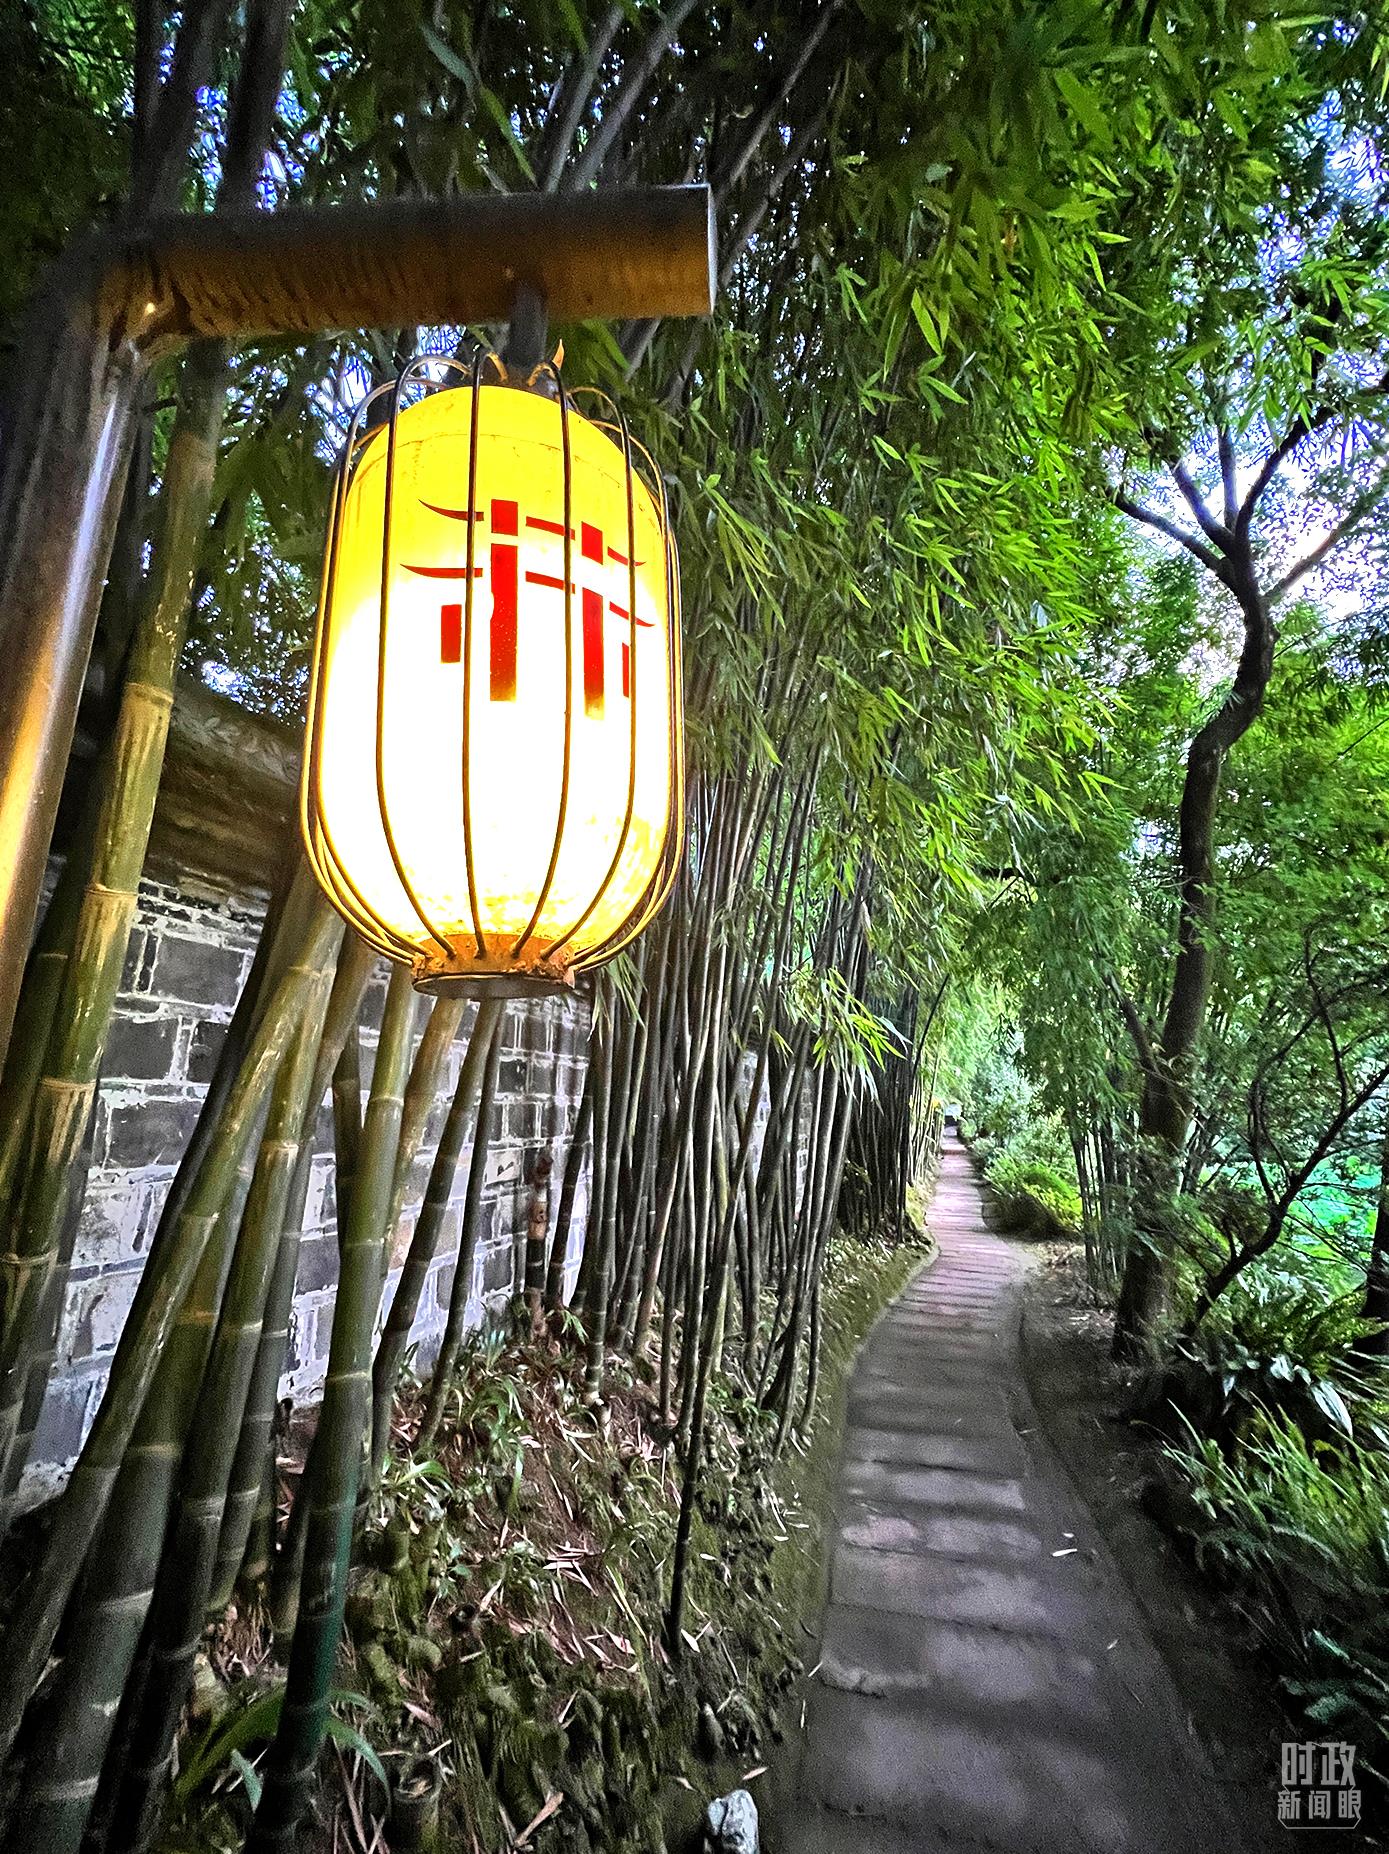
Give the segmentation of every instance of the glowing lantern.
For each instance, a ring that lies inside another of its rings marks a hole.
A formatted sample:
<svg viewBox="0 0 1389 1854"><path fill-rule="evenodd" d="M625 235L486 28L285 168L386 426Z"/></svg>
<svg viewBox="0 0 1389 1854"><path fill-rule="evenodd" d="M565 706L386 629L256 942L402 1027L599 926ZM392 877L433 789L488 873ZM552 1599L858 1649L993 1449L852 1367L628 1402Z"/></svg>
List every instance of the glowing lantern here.
<svg viewBox="0 0 1389 1854"><path fill-rule="evenodd" d="M537 370L554 394L483 382L482 367L435 360L413 364L390 388L390 419L367 432L364 403L349 435L330 524L315 652L302 792L304 841L322 888L350 924L391 958L409 962L422 989L563 983L614 954L646 925L669 893L681 850L683 802L680 651L674 554L661 482L614 407L603 423L582 416L551 365ZM404 399L426 366L457 367L468 383Z"/></svg>

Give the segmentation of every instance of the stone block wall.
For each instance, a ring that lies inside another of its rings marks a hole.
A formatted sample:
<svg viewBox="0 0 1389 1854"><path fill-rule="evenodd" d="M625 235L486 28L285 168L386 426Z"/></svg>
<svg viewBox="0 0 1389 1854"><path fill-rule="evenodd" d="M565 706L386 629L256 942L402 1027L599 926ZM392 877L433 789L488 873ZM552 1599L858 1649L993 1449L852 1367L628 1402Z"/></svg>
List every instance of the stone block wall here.
<svg viewBox="0 0 1389 1854"><path fill-rule="evenodd" d="M52 1376L24 1488L28 1503L45 1498L63 1479L95 1412L171 1180L194 1124L257 942L265 899L252 885L182 872L143 884L94 1119L92 1161ZM524 1243L531 1180L540 1151L551 1149L559 1175L577 1114L588 1041L587 1007L576 998L508 1006L499 1076L498 1107L484 1193L484 1224L469 1290L469 1325L476 1327L509 1298ZM318 1124L283 1396L309 1402L320 1388L325 1370L337 1269L331 1114L326 1102ZM421 1363L438 1348L451 1291L470 1152L465 1148L445 1242L424 1293L413 1337ZM453 1050L394 1239L389 1293L394 1291L472 1023L471 1009ZM364 1090L369 1081L387 973L383 961L364 1010L362 1057ZM570 1226L570 1257L581 1247L587 1198L587 1164ZM423 1030L428 1005L421 1001L417 1029ZM559 1192L556 1181L550 1191L552 1220Z"/></svg>
<svg viewBox="0 0 1389 1854"><path fill-rule="evenodd" d="M55 1361L21 1497L33 1505L60 1486L95 1413L172 1178L194 1125L256 946L273 873L296 851L295 796L301 732L261 719L194 682L178 690L140 903L112 1028L94 1122L92 1158ZM507 1007L494 1133L484 1191L484 1225L469 1286L468 1325L475 1329L504 1306L521 1274L531 1180L541 1151L552 1152L551 1232L587 1062L588 1008L580 999L565 997ZM331 1113L326 1101L319 1118L282 1396L312 1401L325 1373L337 1269ZM470 1152L466 1147L456 1178L451 1219L412 1333L419 1364L430 1363L441 1338L452 1286ZM395 1235L387 1295L393 1294L471 1027L469 1011L452 1053ZM383 961L362 1017L363 1090L369 1081L386 981ZM59 816L58 859L90 772L78 756ZM586 1224L590 1165L586 1154L570 1227L571 1283ZM797 1115L798 1190L804 1190L810 1078ZM754 1153L760 1152L770 1105L765 1089L758 1106ZM742 1078L744 1100L756 1067L748 1057Z"/></svg>

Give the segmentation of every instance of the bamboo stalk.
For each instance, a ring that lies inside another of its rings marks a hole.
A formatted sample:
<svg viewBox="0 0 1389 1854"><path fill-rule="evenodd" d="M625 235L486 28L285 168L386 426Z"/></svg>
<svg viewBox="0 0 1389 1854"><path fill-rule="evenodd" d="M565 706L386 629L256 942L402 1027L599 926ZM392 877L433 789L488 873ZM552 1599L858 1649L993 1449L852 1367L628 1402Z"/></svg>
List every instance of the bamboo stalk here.
<svg viewBox="0 0 1389 1854"><path fill-rule="evenodd" d="M359 1032L355 1026L345 1042L332 1078L332 1109L334 1130L336 1225L341 1241L350 1223L352 1194L362 1137L362 1105Z"/></svg>
<svg viewBox="0 0 1389 1854"><path fill-rule="evenodd" d="M83 809L83 821L69 846L64 864L30 953L0 1084L0 1210L10 1212L21 1162L24 1157L33 1097L52 1035L52 1027L67 968L73 935L88 878L98 808L94 790Z"/></svg>
<svg viewBox="0 0 1389 1854"><path fill-rule="evenodd" d="M22 1832L21 1846L51 1854L76 1854L90 1813L120 1699L130 1675L152 1597L182 1453L212 1343L214 1325L254 1169L254 1137L242 1141L186 1297L168 1333L122 1461L84 1577L67 1652L44 1703L41 1737L53 1755L30 1769L11 1835ZM304 959L289 969L298 1005L280 1053L295 1045L303 1011L340 931L335 923L315 939L311 930L323 904L308 896L287 931L307 945ZM253 1134L265 1116L266 1097L262 1094L252 1125Z"/></svg>
<svg viewBox="0 0 1389 1854"><path fill-rule="evenodd" d="M681 1437L689 1445L703 1339L703 1313L709 1294L711 1251L715 1241L713 1210L715 1183L715 1141L719 1134L721 1107L719 1079L723 1058L724 1008L727 996L727 946L721 943L717 951L717 973L708 990L712 1020L708 1054L700 1084L700 1105L696 1115L699 1141L696 1157L695 1188L696 1218L690 1236L688 1288L680 1363L681 1394L678 1429Z"/></svg>
<svg viewBox="0 0 1389 1854"><path fill-rule="evenodd" d="M276 1642L291 1644L297 1626L311 1520L318 1497L318 1483L328 1467L324 1444L316 1429L294 1490L284 1535L274 1555L269 1592L269 1609ZM399 1132L392 1167L393 1188L400 1175ZM341 1280L341 1254L348 1232L344 1226L338 1229ZM391 1234L389 1222L383 1229L385 1254L388 1258ZM391 985L402 983L399 972L393 969L386 1002L392 998ZM366 1453L369 1465L372 1453L371 1433L369 1428ZM382 1285L386 1277L386 1260L382 1262ZM403 1059L408 1067L410 1053L408 1045ZM402 1085L408 1093L408 1082L402 1074ZM348 1035L356 1040L356 1027ZM404 1099L402 1095L401 1117L403 1123ZM286 1320L290 1312L286 1303Z"/></svg>
<svg viewBox="0 0 1389 1854"><path fill-rule="evenodd" d="M821 1222L813 1271L806 1390L797 1425L797 1432L804 1437L813 1414L818 1392L820 1352L820 1300L825 1256L834 1222L852 1104L848 1089L843 1089L838 1126L830 1159L827 1183L821 1209Z"/></svg>
<svg viewBox="0 0 1389 1854"><path fill-rule="evenodd" d="M122 1695L131 1676L151 1598L192 1396L202 1367L238 1219L252 1180L252 1154L248 1143L182 1309L170 1332L151 1389L123 1458L107 1510L78 1593L68 1650L44 1699L35 1737L46 1746L42 1764L32 1762L6 1845L6 1854L76 1854L85 1832Z"/></svg>
<svg viewBox="0 0 1389 1854"><path fill-rule="evenodd" d="M671 1591L665 1634L668 1654L678 1663L683 1653L683 1610L695 1502L702 1459L707 1396L712 1369L717 1359L716 1333L719 1316L720 1291L706 1317L709 1331L690 1336L688 1343L697 1360L690 1418L689 1439L683 1466L681 1497L673 1555ZM728 1244L723 1240L722 1253L713 1258L715 1276L721 1283L727 1280Z"/></svg>
<svg viewBox="0 0 1389 1854"><path fill-rule="evenodd" d="M301 1236L314 1154L314 1134L319 1111L344 1042L357 1023L363 993L378 956L366 943L351 933L344 935L300 1139L299 1154L268 1292L254 1369L246 1395L235 1459L231 1472L208 1608L210 1616L222 1613L231 1598L266 1484L267 1461L274 1466L274 1429L279 1383L287 1352ZM273 1470L269 1488L273 1498Z"/></svg>
<svg viewBox="0 0 1389 1854"><path fill-rule="evenodd" d="M433 1003L406 1086L399 1143L387 1229L394 1232L399 1223L413 1165L419 1153L433 1106L439 1093L447 1059L462 1022L467 1000L440 996Z"/></svg>
<svg viewBox="0 0 1389 1854"><path fill-rule="evenodd" d="M162 1218L113 1359L109 1383L87 1440L58 1503L44 1555L5 1635L9 1675L0 1694L0 1759L8 1755L29 1697L43 1671L72 1588L106 1510L119 1469L179 1311L186 1300L246 1152L254 1142L274 1078L302 1007L306 969L315 968L336 941L342 925L325 903L316 904L304 941L304 957L283 974L252 1035L246 1057L177 1215Z"/></svg>
<svg viewBox="0 0 1389 1854"><path fill-rule="evenodd" d="M228 373L220 345L190 350L180 381L180 408L170 443L162 505L165 511L150 602L134 641L94 835L90 873L79 905L53 1017L48 1055L33 1090L24 1160L19 1168L10 1250L0 1257L0 1483L7 1481L43 1305L60 1257L60 1236L70 1196L79 1189L79 1160L124 963L164 755L175 671L184 636L194 574L211 492Z"/></svg>
<svg viewBox="0 0 1389 1854"><path fill-rule="evenodd" d="M318 1470L309 1478L304 1572L283 1705L248 1846L249 1854L267 1854L295 1846L298 1824L310 1799L318 1756L324 1740L329 1696L342 1622L357 1495L371 1406L371 1349L385 1266L386 1235L416 1003L407 968L392 970L374 1066L349 1229L343 1237L327 1377L315 1440Z"/></svg>
<svg viewBox="0 0 1389 1854"><path fill-rule="evenodd" d="M605 1011L596 1011L589 1062L596 1072L593 1129L593 1186L586 1231L585 1254L575 1299L582 1302L581 1317L585 1327L586 1363L583 1399L586 1404L597 1404L601 1394L606 1318L607 1279L610 1265L609 1251L616 1197L616 1157L610 1134L614 1105L615 1068L612 1044L617 1028L614 995L609 991Z"/></svg>
<svg viewBox="0 0 1389 1854"><path fill-rule="evenodd" d="M276 1542L276 1514L278 1455L277 1439L272 1425L267 1444L263 1474L252 1511L240 1565L234 1573L251 1589L261 1588L269 1576ZM210 1598L209 1612L220 1614Z"/></svg>
<svg viewBox="0 0 1389 1854"><path fill-rule="evenodd" d="M3 1487L3 1503L0 1507L0 1538L9 1530L38 1421L43 1407L56 1350L70 1264L81 1220L82 1204L76 1197L70 1197L58 1235L59 1264L51 1273L37 1314L26 1383L21 1398L14 1442L10 1450ZM96 1121L94 1101L76 1160L83 1177L90 1168Z"/></svg>
<svg viewBox="0 0 1389 1854"><path fill-rule="evenodd" d="M267 1604L277 1659L287 1660L297 1622L303 1577L309 1518L314 1502L311 1490L318 1467L318 1437L315 1429L298 1478L293 1482L286 1524L273 1553L268 1583Z"/></svg>
<svg viewBox="0 0 1389 1854"><path fill-rule="evenodd" d="M547 1314L556 1314L563 1303L563 1289L573 1208L592 1127L594 1108L594 1077L591 1063L586 1065L585 1078L575 1125L569 1143L546 1274L544 1304Z"/></svg>
<svg viewBox="0 0 1389 1854"><path fill-rule="evenodd" d="M632 1091L636 1185L631 1220L633 1226L625 1260L612 1340L622 1353L630 1354L655 1227L652 1201L662 1152L669 1158L669 1128L661 1113L666 1084L666 1050L671 1012L668 979L672 965L668 919L663 924L660 955L648 961L643 1015L648 1026L639 1078L634 1080Z"/></svg>
<svg viewBox="0 0 1389 1854"><path fill-rule="evenodd" d="M499 1010L487 1041L485 1060L480 1084L473 1141L460 1233L460 1243L443 1338L432 1376L425 1412L416 1440L416 1449L427 1447L438 1430L461 1347L481 1220L482 1197L495 1113L495 1095L505 1023L505 1007Z"/></svg>
<svg viewBox="0 0 1389 1854"><path fill-rule="evenodd" d="M543 1298L553 1153L547 1144L537 1155L532 1173L527 1208L527 1223L525 1241L524 1299L529 1329L537 1333L543 1328Z"/></svg>
<svg viewBox="0 0 1389 1854"><path fill-rule="evenodd" d="M608 1154L607 1117L610 1112L612 1083L610 1025L613 1004L609 989L600 975L594 986L587 1071L593 1078L589 1196L582 1248L570 1308L586 1327L594 1272L597 1267Z"/></svg>
<svg viewBox="0 0 1389 1854"><path fill-rule="evenodd" d="M178 1724L192 1677L193 1659L202 1630L239 1429L231 1414L243 1409L258 1350L271 1272L282 1240L287 1206L297 1166L329 987L326 969L318 971L306 997L303 1014L276 1084L209 1360L198 1395L184 1454L173 1522L163 1554L150 1617L151 1662L145 1697L126 1753L125 1770L109 1845L114 1854L148 1847L156 1829Z"/></svg>
<svg viewBox="0 0 1389 1854"><path fill-rule="evenodd" d="M693 1117L697 1098L693 1080L703 1063L711 1026L707 1013L697 1018L698 1029L694 1037L691 1032L688 937L682 936L676 962L676 998L672 1006L676 1019L671 1036L683 1056L675 1066L683 1078L665 1179L658 1199L648 1251L647 1266L631 1344L635 1356L644 1353L655 1304L655 1297L672 1221L693 1166ZM668 1409L671 1323L663 1317L661 1356L662 1411Z"/></svg>
<svg viewBox="0 0 1389 1854"><path fill-rule="evenodd" d="M8 1048L0 1107L0 1207L7 1207L24 1152L33 1092L48 1053L78 909L84 905L98 816L112 789L111 741L106 742L61 876L23 982L29 999L20 1001ZM180 27L167 80L144 93L138 81L133 131L150 152L132 175L132 216L148 212L176 188L186 164L195 101L216 58L221 7L206 8ZM162 580L171 582L157 553L138 619L125 616L134 609L129 568L137 568L144 542L143 506L148 477L149 419L145 416L134 450L102 613L110 673L119 669L137 622L148 626L148 613L163 602ZM272 46L251 20L235 94L218 195L220 205L245 206L252 199L278 83L278 73L269 90L251 80ZM172 438L164 485L166 494L179 485ZM189 563L183 616L174 622L184 624L194 562ZM130 817L130 829L138 837L142 829L138 809ZM186 527L202 528L207 503ZM119 739L125 691L114 724ZM174 518L165 502L165 537ZM288 0L268 0L283 11Z"/></svg>
<svg viewBox="0 0 1389 1854"><path fill-rule="evenodd" d="M490 997L480 1004L437 1149L423 1203L373 1364L372 1482L378 1483L389 1445L391 1407L401 1367L428 1274L437 1255L471 1123L476 1144L478 1133L474 1113L486 1064L505 1008L504 1001Z"/></svg>

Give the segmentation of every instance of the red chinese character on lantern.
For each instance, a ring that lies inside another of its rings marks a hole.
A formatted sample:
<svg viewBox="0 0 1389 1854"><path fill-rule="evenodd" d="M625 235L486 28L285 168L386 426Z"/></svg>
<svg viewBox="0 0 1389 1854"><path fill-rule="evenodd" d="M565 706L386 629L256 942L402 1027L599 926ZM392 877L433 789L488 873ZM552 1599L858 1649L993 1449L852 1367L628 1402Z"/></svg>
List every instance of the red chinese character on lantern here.
<svg viewBox="0 0 1389 1854"><path fill-rule="evenodd" d="M487 572L492 599L489 634L489 697L494 703L516 700L520 593L520 510L516 500L492 498L489 509L491 534ZM601 719L605 709L606 676L605 618L610 615L630 626L630 611L592 585L570 585L580 598L582 683L585 715ZM579 523L580 560L590 566L630 568L628 557L606 544L602 530L592 523ZM452 600L440 607L440 662L447 665L462 661L463 604ZM468 566L407 566L405 570L422 578L467 579ZM429 511L462 522L487 520L481 510L456 509L424 502ZM564 578L527 568L524 583L565 593ZM623 699L631 698L630 640L620 642L620 686ZM563 525L544 518L525 516L524 527L564 538ZM651 621L637 617L637 625L651 629ZM479 578L484 569L474 566L472 576Z"/></svg>

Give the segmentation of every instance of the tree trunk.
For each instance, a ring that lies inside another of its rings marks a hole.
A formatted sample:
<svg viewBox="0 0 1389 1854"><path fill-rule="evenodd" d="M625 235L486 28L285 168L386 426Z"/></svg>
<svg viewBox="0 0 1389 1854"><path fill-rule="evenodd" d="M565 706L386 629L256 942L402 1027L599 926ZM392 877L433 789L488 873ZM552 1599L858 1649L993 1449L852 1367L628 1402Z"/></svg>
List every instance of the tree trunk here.
<svg viewBox="0 0 1389 1854"><path fill-rule="evenodd" d="M1144 1354L1166 1315L1171 1291L1171 1241L1165 1209L1174 1190L1193 1115L1195 1072L1209 1003L1215 912L1213 869L1216 821L1225 757L1259 715L1271 675L1275 634L1267 604L1257 584L1247 534L1229 535L1224 578L1240 604L1244 625L1244 645L1233 684L1222 705L1195 735L1188 754L1178 819L1179 914L1176 957L1159 1046L1144 1075L1139 1131L1151 1164L1137 1208L1137 1236L1126 1262L1116 1316L1113 1350L1115 1358L1131 1362Z"/></svg>
<svg viewBox="0 0 1389 1854"><path fill-rule="evenodd" d="M1379 1331L1362 1336L1355 1342L1354 1351L1361 1356L1383 1358L1389 1355L1389 1116L1387 1114L1381 1152L1381 1169L1375 1221L1366 1278L1363 1317L1383 1323Z"/></svg>

